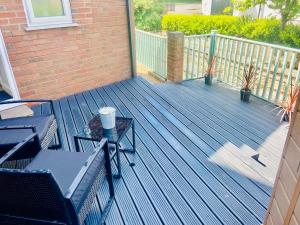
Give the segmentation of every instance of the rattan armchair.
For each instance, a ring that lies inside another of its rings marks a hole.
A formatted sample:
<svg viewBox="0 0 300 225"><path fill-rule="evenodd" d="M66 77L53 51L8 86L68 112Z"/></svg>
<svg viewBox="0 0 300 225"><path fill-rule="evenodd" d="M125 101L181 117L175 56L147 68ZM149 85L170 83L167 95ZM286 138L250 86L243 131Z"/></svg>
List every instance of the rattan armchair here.
<svg viewBox="0 0 300 225"><path fill-rule="evenodd" d="M83 224L86 217L87 216L98 191L103 182L107 179L109 186L109 198L105 207L102 212L102 216L98 224L103 224L113 201L114 194L108 144L107 140L103 139L95 151L91 153L83 152L75 152L44 150L38 152L31 163L23 170L15 169L0 168L0 224L11 225L24 225L28 224L33 225L37 224L42 225L58 224L77 225ZM19 152L30 142L32 142L41 149L37 133L33 133L0 158L0 165L11 159Z"/></svg>

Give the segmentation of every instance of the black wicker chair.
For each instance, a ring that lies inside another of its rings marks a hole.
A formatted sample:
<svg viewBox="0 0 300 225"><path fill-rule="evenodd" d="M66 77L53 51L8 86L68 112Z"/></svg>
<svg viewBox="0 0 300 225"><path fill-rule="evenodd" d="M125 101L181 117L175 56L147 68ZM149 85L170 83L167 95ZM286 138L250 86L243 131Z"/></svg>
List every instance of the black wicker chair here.
<svg viewBox="0 0 300 225"><path fill-rule="evenodd" d="M0 105L8 104L31 103L33 102L38 103L48 103L50 106L50 113L46 115L30 116L5 119L0 119L0 127L2 128L0 131L0 157L4 155L6 152L26 138L31 132L31 129L35 129L35 131L38 135L42 149L56 149L61 147L61 139L59 130L57 125L55 112L52 100L18 100L12 101L0 102ZM50 145L54 138L56 132L57 134L57 144ZM18 159L16 155L12 160L21 159L28 159L27 155L25 158L19 158ZM23 156L20 153L19 156ZM33 147L29 149L34 149ZM28 154L30 153L27 151Z"/></svg>
<svg viewBox="0 0 300 225"><path fill-rule="evenodd" d="M33 225L37 224L42 225L58 224L74 225L83 224L99 189L106 177L109 185L110 197L102 213L101 219L97 224L103 224L113 201L114 193L108 145L107 139L103 139L100 143L99 148L92 153L80 152L73 152L46 150L39 151L32 161L24 170L0 168L0 224L11 225L24 225L28 224ZM38 135L34 132L3 156L0 160L0 165L11 158L24 148L29 142L34 142L35 145L40 146Z"/></svg>

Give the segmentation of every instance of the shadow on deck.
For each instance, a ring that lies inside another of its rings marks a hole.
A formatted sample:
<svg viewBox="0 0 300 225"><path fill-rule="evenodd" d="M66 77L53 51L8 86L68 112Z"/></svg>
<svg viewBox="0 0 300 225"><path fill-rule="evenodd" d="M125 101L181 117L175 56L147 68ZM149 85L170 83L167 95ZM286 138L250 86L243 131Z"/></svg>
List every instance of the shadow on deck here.
<svg viewBox="0 0 300 225"><path fill-rule="evenodd" d="M116 192L116 198L111 211L106 221L106 225L129 224L149 224L153 225L164 224L174 225L179 224L248 224L261 224L268 204L287 131L286 124L280 124L279 119L271 111L274 106L253 97L250 104L244 104L239 101L239 93L220 84L216 84L212 87L206 87L202 81L189 81L178 84L169 83L152 85L141 78L137 78L67 97L55 102L55 107L58 112L58 121L62 132L64 148L74 152L73 137L87 122L100 106L108 105L118 108L118 116L133 117L136 121L137 154L135 167L128 167L128 155L121 154L123 177L119 180L114 180ZM91 212L86 221L86 225L98 224L101 213L101 208L106 201L108 188L105 183L99 192L98 197ZM131 131L122 143L129 146L131 139ZM89 152L93 146L89 143L83 142L83 148ZM259 163L251 157L260 152L260 160L265 166ZM35 113L43 113L49 110L47 106L42 106Z"/></svg>

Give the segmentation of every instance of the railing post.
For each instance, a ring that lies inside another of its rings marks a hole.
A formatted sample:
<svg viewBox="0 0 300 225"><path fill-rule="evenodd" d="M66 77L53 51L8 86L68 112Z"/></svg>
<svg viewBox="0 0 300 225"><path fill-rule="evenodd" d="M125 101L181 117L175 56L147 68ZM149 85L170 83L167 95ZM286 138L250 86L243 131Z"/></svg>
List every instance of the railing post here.
<svg viewBox="0 0 300 225"><path fill-rule="evenodd" d="M210 43L209 56L208 60L208 64L210 64L212 60L215 55L216 47L216 38L217 30L211 30Z"/></svg>
<svg viewBox="0 0 300 225"><path fill-rule="evenodd" d="M183 79L183 69L184 49L184 34L180 32L168 32L168 43L167 64L167 79L173 82L181 82Z"/></svg>

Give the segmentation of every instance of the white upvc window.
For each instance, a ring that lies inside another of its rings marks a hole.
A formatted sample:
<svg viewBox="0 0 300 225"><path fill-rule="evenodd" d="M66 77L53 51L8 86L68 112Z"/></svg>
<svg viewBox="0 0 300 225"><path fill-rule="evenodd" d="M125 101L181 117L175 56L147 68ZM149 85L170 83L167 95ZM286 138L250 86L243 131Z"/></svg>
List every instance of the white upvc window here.
<svg viewBox="0 0 300 225"><path fill-rule="evenodd" d="M70 0L23 0L28 24L28 29L32 29L37 28L39 29L55 27L61 27L73 24L71 11L70 4Z"/></svg>

